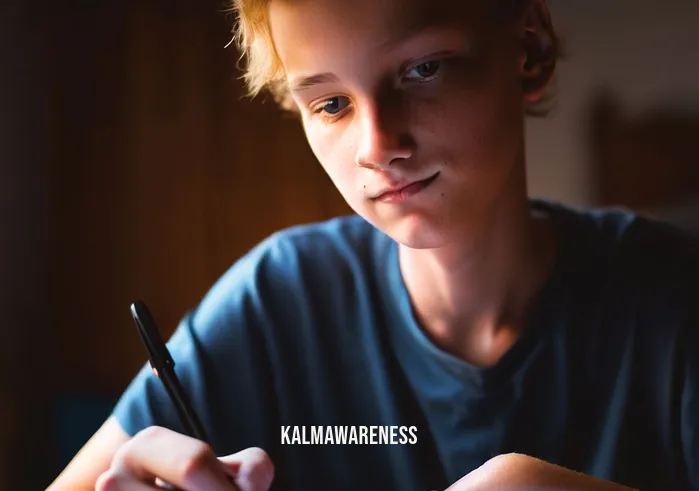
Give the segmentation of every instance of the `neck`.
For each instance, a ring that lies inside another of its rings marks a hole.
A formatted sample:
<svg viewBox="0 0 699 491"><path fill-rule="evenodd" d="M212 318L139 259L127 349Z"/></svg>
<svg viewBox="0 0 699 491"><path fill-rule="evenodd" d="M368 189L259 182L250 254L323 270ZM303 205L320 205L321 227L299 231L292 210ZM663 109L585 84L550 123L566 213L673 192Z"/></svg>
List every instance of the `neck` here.
<svg viewBox="0 0 699 491"><path fill-rule="evenodd" d="M555 255L552 228L546 221L532 215L525 192L515 199L499 202L476 224L471 223L459 240L440 248L417 250L401 246L399 254L401 270L412 301L416 318L428 335L441 348L477 365L492 365L508 350L520 333L528 307L548 275Z"/></svg>

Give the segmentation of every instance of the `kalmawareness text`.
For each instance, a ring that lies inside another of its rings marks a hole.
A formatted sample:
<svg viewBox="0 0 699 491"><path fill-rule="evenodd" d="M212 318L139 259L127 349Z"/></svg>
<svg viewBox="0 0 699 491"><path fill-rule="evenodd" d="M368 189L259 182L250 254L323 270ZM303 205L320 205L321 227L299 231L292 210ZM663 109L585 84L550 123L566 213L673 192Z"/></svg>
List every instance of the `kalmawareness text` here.
<svg viewBox="0 0 699 491"><path fill-rule="evenodd" d="M388 444L401 445L417 443L417 429L414 425L409 427L403 426L281 426L282 444L291 445L295 444L312 445L330 444L341 445L353 444L364 445L383 445Z"/></svg>

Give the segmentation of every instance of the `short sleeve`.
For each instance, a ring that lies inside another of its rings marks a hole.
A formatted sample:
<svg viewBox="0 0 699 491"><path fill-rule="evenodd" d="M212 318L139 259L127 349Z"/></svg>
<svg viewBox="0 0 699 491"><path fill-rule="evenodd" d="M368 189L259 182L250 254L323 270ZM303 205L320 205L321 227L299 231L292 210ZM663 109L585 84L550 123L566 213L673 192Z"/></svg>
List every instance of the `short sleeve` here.
<svg viewBox="0 0 699 491"><path fill-rule="evenodd" d="M261 293L274 275L273 270L283 267L283 258L276 241L268 239L229 269L213 287L195 310L186 314L167 344L175 363L175 371L202 424L211 444L218 454L228 454L250 446L268 447L277 435L269 433L275 426L275 397L269 358L267 348L271 331ZM126 432L132 436L141 430L154 425L161 426L183 433L184 429L162 383L151 371L147 362L129 385L114 408L113 414Z"/></svg>
<svg viewBox="0 0 699 491"><path fill-rule="evenodd" d="M307 471L297 465L303 453L283 445L279 431L284 425L335 424L347 410L350 418L361 400L354 396L366 394L365 379L357 374L369 370L364 361L368 355L376 353L379 333L375 331L371 279L374 249L390 242L362 218L350 216L319 223L298 226L275 233L234 264L211 289L195 310L185 315L167 345L175 362L175 370L215 452L219 455L227 455L249 447L262 447L272 458L279 476L293 476ZM144 365L120 398L112 414L130 436L154 424L183 432L177 413L160 380ZM372 400L363 402L371 408Z"/></svg>

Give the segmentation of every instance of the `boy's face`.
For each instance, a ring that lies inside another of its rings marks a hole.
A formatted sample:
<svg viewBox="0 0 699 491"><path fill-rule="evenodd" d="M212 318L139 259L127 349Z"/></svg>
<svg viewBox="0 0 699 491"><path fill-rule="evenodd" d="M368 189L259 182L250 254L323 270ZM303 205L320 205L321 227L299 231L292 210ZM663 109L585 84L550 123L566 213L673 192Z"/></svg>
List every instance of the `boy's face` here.
<svg viewBox="0 0 699 491"><path fill-rule="evenodd" d="M274 44L281 60L311 148L349 205L359 214L400 243L414 248L447 246L489 213L488 209L505 194L520 191L523 181L522 163L523 141L522 45L515 25L499 25L492 13L494 0L271 0L270 20ZM397 189L413 184L406 191L376 197L388 189Z"/></svg>

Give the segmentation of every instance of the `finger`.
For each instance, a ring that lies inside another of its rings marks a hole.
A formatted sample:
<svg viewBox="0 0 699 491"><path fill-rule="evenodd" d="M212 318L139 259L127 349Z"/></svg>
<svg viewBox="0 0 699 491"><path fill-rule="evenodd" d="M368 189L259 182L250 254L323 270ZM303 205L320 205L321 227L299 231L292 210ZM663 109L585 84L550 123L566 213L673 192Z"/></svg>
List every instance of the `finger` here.
<svg viewBox="0 0 699 491"><path fill-rule="evenodd" d="M157 487L146 483L140 482L133 477L123 473L116 472L110 469L110 470L100 475L97 480L95 486L95 491L158 491Z"/></svg>
<svg viewBox="0 0 699 491"><path fill-rule="evenodd" d="M275 469L271 459L267 453L260 448L253 447L219 459L225 466L231 475L235 476L235 482L241 491L268 491L274 478Z"/></svg>
<svg viewBox="0 0 699 491"><path fill-rule="evenodd" d="M122 447L115 456L112 467L116 473L134 476L137 481L153 485L156 477L178 488L190 491L208 490L215 491L229 491L234 489L227 479L224 469L209 446L199 440L185 436L164 428L152 427L140 432Z"/></svg>

